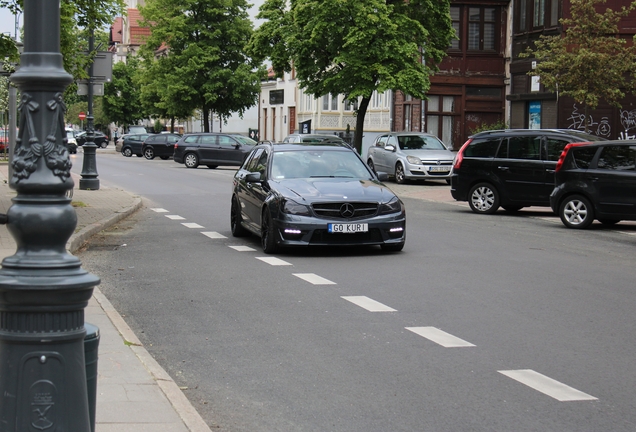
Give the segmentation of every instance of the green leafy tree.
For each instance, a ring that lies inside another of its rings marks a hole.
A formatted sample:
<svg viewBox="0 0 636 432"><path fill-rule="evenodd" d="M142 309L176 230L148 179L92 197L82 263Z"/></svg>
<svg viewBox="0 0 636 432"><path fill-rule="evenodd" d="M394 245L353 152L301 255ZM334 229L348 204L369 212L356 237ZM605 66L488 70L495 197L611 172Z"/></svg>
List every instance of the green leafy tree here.
<svg viewBox="0 0 636 432"><path fill-rule="evenodd" d="M185 100L181 98L169 99L166 89L171 87L171 83L176 77L170 73L173 69L172 64L172 58L168 57L161 57L157 59L151 58L144 62L143 67L136 76L137 85L140 89L140 100L146 112L149 116L167 119L170 119L170 130L174 133L174 127L175 119L190 118L194 110L194 108L189 100Z"/></svg>
<svg viewBox="0 0 636 432"><path fill-rule="evenodd" d="M357 112L354 147L361 152L364 120L373 91L400 90L415 97L424 98L430 86L430 75L437 71L437 64L442 60L454 34L449 11L450 0L292 0L288 6L286 0L266 0L260 9L257 17L266 21L256 30L250 46L250 52L269 57L273 68L279 77L295 68L300 87L310 94L317 96L328 94L343 94L346 100L361 100Z"/></svg>
<svg viewBox="0 0 636 432"><path fill-rule="evenodd" d="M167 56L171 67L162 81L163 86L159 104L166 105L172 101L179 105L186 104L193 109L200 109L203 114L205 132L209 131L210 113L215 112L225 118L236 112L242 116L246 109L256 104L260 90L260 80L264 75L264 70L258 68L258 63L247 55L244 49L252 33L252 24L247 13L248 3L244 0L147 0L146 5L139 8L147 26L151 28L151 35L141 50L141 55L148 61L152 60L156 50L164 44L168 47ZM160 106L168 112L179 111Z"/></svg>
<svg viewBox="0 0 636 432"><path fill-rule="evenodd" d="M520 57L535 57L538 61L537 67L528 75L539 76L542 84L550 91L558 92L561 96L570 96L585 108L585 131L588 127L588 109L595 109L601 99L620 108L620 101L625 95L625 90L634 91L636 87L633 77L636 59L636 47L618 36L620 20L636 8L636 1L618 11L607 9L602 13L597 12L598 4L604 4L606 0L571 0L571 18L561 20L565 30L562 35L542 36L535 44L535 49L528 48L527 52L520 54Z"/></svg>
<svg viewBox="0 0 636 432"><path fill-rule="evenodd" d="M112 80L104 84L103 110L105 115L113 122L120 126L135 124L146 116L139 97L140 89L134 78L138 72L139 61L134 57L130 57L126 63L122 62L118 62L113 67L112 76Z"/></svg>
<svg viewBox="0 0 636 432"><path fill-rule="evenodd" d="M106 131L108 125L112 122L105 114L103 108L103 97L99 96L94 98L93 108L93 112L95 129L98 130ZM67 106L67 111L65 115L65 118L68 123L77 124L81 124L78 117L80 112L86 113L88 106L86 101L78 101ZM86 125L86 121L84 121L84 128Z"/></svg>

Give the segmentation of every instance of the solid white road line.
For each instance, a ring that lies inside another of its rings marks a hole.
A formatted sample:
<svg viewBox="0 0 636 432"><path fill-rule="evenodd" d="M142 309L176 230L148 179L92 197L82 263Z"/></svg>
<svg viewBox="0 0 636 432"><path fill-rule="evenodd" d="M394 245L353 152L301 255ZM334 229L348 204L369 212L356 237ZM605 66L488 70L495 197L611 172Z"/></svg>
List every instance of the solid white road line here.
<svg viewBox="0 0 636 432"><path fill-rule="evenodd" d="M335 285L336 283L324 278L312 273L295 273L297 274L293 274L293 275L310 283L316 285Z"/></svg>
<svg viewBox="0 0 636 432"><path fill-rule="evenodd" d="M231 248L237 251L241 252L256 251L256 249L246 246L228 246Z"/></svg>
<svg viewBox="0 0 636 432"><path fill-rule="evenodd" d="M164 215L168 218L172 220L185 220L185 218L178 215Z"/></svg>
<svg viewBox="0 0 636 432"><path fill-rule="evenodd" d="M393 312L398 310L389 307L365 296L340 296L344 299L371 312Z"/></svg>
<svg viewBox="0 0 636 432"><path fill-rule="evenodd" d="M204 228L204 227L196 223L183 223L181 224L188 228L200 228L198 229Z"/></svg>
<svg viewBox="0 0 636 432"><path fill-rule="evenodd" d="M223 239L227 238L227 237L217 232L202 232L200 233L212 239Z"/></svg>
<svg viewBox="0 0 636 432"><path fill-rule="evenodd" d="M532 370L527 369L525 370L516 370L498 371L501 373L540 392L560 401L572 401L597 400L597 398L589 395Z"/></svg>
<svg viewBox="0 0 636 432"><path fill-rule="evenodd" d="M474 347L475 345L461 339L434 327L406 327L406 329L413 332L442 346L447 348L462 347Z"/></svg>
<svg viewBox="0 0 636 432"><path fill-rule="evenodd" d="M168 211L168 210L161 208L152 208L151 210L156 212L159 213L167 213Z"/></svg>
<svg viewBox="0 0 636 432"><path fill-rule="evenodd" d="M290 263L275 257L257 257L255 258L273 266L284 266L293 265Z"/></svg>

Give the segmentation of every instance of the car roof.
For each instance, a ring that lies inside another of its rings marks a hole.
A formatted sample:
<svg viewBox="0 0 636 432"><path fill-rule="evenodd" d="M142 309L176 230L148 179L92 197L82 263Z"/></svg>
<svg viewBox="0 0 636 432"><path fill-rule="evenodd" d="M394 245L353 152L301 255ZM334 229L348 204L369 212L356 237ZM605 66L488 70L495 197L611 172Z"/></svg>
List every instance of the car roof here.
<svg viewBox="0 0 636 432"><path fill-rule="evenodd" d="M606 140L605 138L594 135L575 129L501 129L499 130L482 131L472 135L469 137L472 138L481 137L491 135L512 135L533 133L536 134L546 134L550 133L553 134L568 135L583 138L588 138L596 140Z"/></svg>
<svg viewBox="0 0 636 432"><path fill-rule="evenodd" d="M351 149L345 142L337 141L324 141L320 142L309 142L287 143L280 142L274 143L262 143L257 147L263 147L272 148L274 152L287 151L298 151L307 150L313 147L319 147L323 149L329 149L339 151L341 150L346 151L351 151Z"/></svg>

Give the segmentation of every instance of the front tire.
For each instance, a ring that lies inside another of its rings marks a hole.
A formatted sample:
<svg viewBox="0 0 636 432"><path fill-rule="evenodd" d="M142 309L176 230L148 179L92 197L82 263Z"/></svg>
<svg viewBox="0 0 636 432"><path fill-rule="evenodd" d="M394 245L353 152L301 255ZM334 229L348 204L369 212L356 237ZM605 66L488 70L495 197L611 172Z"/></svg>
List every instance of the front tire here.
<svg viewBox="0 0 636 432"><path fill-rule="evenodd" d="M122 155L126 157L132 157L132 149L128 147L127 147L122 150Z"/></svg>
<svg viewBox="0 0 636 432"><path fill-rule="evenodd" d="M231 213L230 218L231 226L231 230L233 237L243 237L248 235L249 233L241 224L242 220L240 206L236 198L233 198L231 205Z"/></svg>
<svg viewBox="0 0 636 432"><path fill-rule="evenodd" d="M580 195L572 195L563 200L559 208L559 215L564 225L569 228L576 229L584 229L589 227L592 223L594 219L594 211L590 202L588 199Z"/></svg>
<svg viewBox="0 0 636 432"><path fill-rule="evenodd" d="M184 159L184 163L187 168L197 168L199 164L199 161L197 155L193 153L187 153Z"/></svg>
<svg viewBox="0 0 636 432"><path fill-rule="evenodd" d="M271 254L275 253L279 250L279 246L276 242L275 235L275 229L272 217L269 210L265 209L262 216L261 227L261 243L263 250L266 254Z"/></svg>
<svg viewBox="0 0 636 432"><path fill-rule="evenodd" d="M499 207L500 198L496 189L490 183L480 183L471 188L469 195L469 206L475 213L484 214L492 214L496 212Z"/></svg>
<svg viewBox="0 0 636 432"><path fill-rule="evenodd" d="M151 148L146 148L143 153L145 158L149 160L150 160L154 159L155 155L154 150Z"/></svg>
<svg viewBox="0 0 636 432"><path fill-rule="evenodd" d="M367 164L371 171L377 174L376 170L375 172L375 167L373 162L370 158L367 162Z"/></svg>
<svg viewBox="0 0 636 432"><path fill-rule="evenodd" d="M405 184L406 182L406 178L404 169L403 164L399 163L396 165L395 172L395 179L396 183L401 184Z"/></svg>

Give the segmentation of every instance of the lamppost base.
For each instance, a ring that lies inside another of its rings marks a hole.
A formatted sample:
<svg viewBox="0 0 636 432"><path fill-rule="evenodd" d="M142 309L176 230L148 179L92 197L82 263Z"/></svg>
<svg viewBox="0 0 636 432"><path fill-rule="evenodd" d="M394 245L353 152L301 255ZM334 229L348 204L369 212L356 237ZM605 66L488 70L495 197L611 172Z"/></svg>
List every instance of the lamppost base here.
<svg viewBox="0 0 636 432"><path fill-rule="evenodd" d="M100 182L98 178L87 179L81 178L79 181L79 189L82 190L99 190L100 186Z"/></svg>

